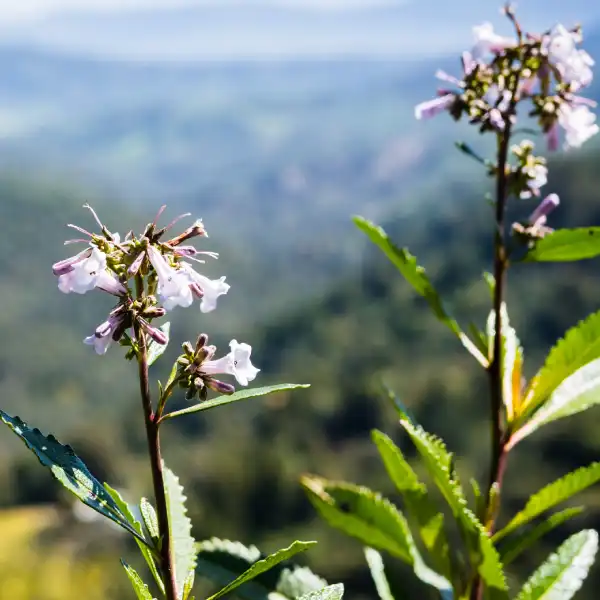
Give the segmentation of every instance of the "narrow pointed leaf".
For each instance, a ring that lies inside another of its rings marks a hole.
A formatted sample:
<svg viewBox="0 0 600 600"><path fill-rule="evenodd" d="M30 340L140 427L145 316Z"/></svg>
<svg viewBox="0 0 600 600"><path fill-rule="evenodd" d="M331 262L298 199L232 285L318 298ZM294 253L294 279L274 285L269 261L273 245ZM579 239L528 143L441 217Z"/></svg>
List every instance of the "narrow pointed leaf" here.
<svg viewBox="0 0 600 600"><path fill-rule="evenodd" d="M325 588L321 590L310 592L301 596L298 600L341 600L343 596L344 592L344 588L343 584L335 584Z"/></svg>
<svg viewBox="0 0 600 600"><path fill-rule="evenodd" d="M600 310L568 330L564 337L551 349L542 368L531 380L524 394L523 407L526 411L525 416L535 410L546 401L555 389L567 378L585 365L600 357Z"/></svg>
<svg viewBox="0 0 600 600"><path fill-rule="evenodd" d="M364 551L366 560L379 597L382 600L395 600L391 592L384 568L383 560L381 554L373 548L365 547Z"/></svg>
<svg viewBox="0 0 600 600"><path fill-rule="evenodd" d="M437 570L445 576L450 578L451 572L448 544L444 528L444 517L430 499L426 486L422 483L399 449L388 436L377 430L371 432L387 471L403 498L407 512L416 522L419 528L419 534Z"/></svg>
<svg viewBox="0 0 600 600"><path fill-rule="evenodd" d="M311 502L328 523L362 542L378 549L386 551L411 565L416 576L426 583L442 591L452 591L451 583L444 577L426 566L417 548L411 532L404 516L391 502L368 488L345 482L329 481L319 477L306 475L301 480Z"/></svg>
<svg viewBox="0 0 600 600"><path fill-rule="evenodd" d="M161 421L214 408L219 406L252 398L271 394L281 392L310 387L310 384L280 384L258 388L254 388L238 391L230 395L226 395L215 398L187 408L169 413L162 417Z"/></svg>
<svg viewBox="0 0 600 600"><path fill-rule="evenodd" d="M130 506L122 497L118 491L105 484L105 488L114 500L131 525L138 533L142 539L146 539L144 533L142 526L133 513ZM158 570L152 551L149 547L148 543L143 543L136 537L136 541L154 579L163 594L165 593L164 584Z"/></svg>
<svg viewBox="0 0 600 600"><path fill-rule="evenodd" d="M511 521L501 530L492 537L495 543L519 527L536 518L543 513L594 484L600 480L600 462L595 462L587 466L582 467L549 484L530 497L524 509L515 515Z"/></svg>
<svg viewBox="0 0 600 600"><path fill-rule="evenodd" d="M147 530L152 539L156 542L160 539L160 534L156 512L153 506L146 498L142 498L140 502L140 512Z"/></svg>
<svg viewBox="0 0 600 600"><path fill-rule="evenodd" d="M525 255L524 262L559 262L578 261L584 259L589 259L600 255L600 227L589 227L585 228L561 229L553 232L536 241L534 247Z"/></svg>
<svg viewBox="0 0 600 600"><path fill-rule="evenodd" d="M170 337L170 322L165 322L159 329L165 334L167 338L167 342L164 344L160 344L155 341L152 338L148 346L148 365L150 366L155 363L166 350L167 349Z"/></svg>
<svg viewBox="0 0 600 600"><path fill-rule="evenodd" d="M129 522L107 490L91 473L86 466L69 445L63 445L52 435L47 436L41 433L39 429L30 427L18 417L13 417L0 410L0 418L25 444L36 456L41 464L49 469L54 477L69 491L85 504L122 527L142 542L147 543Z"/></svg>
<svg viewBox="0 0 600 600"><path fill-rule="evenodd" d="M178 479L170 469L164 467L164 476L167 510L169 518L169 534L171 553L173 557L173 568L178 600L182 600L186 581L190 572L195 568L196 560L195 542L191 534L192 526L185 504L186 498L183 493L183 489Z"/></svg>
<svg viewBox="0 0 600 600"><path fill-rule="evenodd" d="M405 415L401 414L400 422L409 435L420 454L429 473L445 499L462 531L463 537L466 543L472 560L476 562L479 573L488 588L488 594L492 600L507 599L507 586L502 564L495 548L491 541L485 528L475 515L468 507L462 488L453 468L453 458L443 442L435 436L426 432L423 428L415 424Z"/></svg>
<svg viewBox="0 0 600 600"><path fill-rule="evenodd" d="M499 552L502 561L505 566L509 565L525 551L529 549L536 541L565 522L578 515L583 511L583 507L576 507L563 510L552 515L547 520L543 521L530 529L516 535L500 547Z"/></svg>
<svg viewBox="0 0 600 600"><path fill-rule="evenodd" d="M593 530L583 530L567 539L559 548L556 553L552 554L534 573L525 584L515 600L570 600L579 589L587 576L590 568L593 564L598 547L598 533Z"/></svg>
<svg viewBox="0 0 600 600"><path fill-rule="evenodd" d="M256 562L247 570L215 594L211 596L208 600L215 600L227 594L272 568L281 562L287 560L298 553L304 551L317 542L307 542L295 541L292 545Z"/></svg>
<svg viewBox="0 0 600 600"><path fill-rule="evenodd" d="M328 585L326 580L316 575L306 567L301 567L288 561L284 560L237 588L234 594L243 600L266 600L276 591L277 597L292 600L306 593L319 590ZM225 586L247 571L250 567L259 561L268 558L254 546L247 547L240 543L214 538L197 543L197 575L208 579L220 586Z"/></svg>
<svg viewBox="0 0 600 600"><path fill-rule="evenodd" d="M421 295L427 301L432 311L439 321L446 325L459 339L464 346L482 365L487 366L487 359L467 335L463 332L455 319L451 318L444 308L440 297L427 276L423 267L418 265L416 257L410 254L407 249L397 247L390 239L382 228L363 218L359 216L352 218L357 227L366 234L373 243L378 246L420 296Z"/></svg>
<svg viewBox="0 0 600 600"><path fill-rule="evenodd" d="M143 581L137 572L125 562L121 560L123 566L135 592L138 600L154 600L147 586Z"/></svg>

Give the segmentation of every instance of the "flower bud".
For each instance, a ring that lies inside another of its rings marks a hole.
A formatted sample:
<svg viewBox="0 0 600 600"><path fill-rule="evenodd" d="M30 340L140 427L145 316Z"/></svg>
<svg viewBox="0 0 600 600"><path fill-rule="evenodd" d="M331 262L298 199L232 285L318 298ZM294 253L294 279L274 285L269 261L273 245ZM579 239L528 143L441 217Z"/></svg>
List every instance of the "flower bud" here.
<svg viewBox="0 0 600 600"><path fill-rule="evenodd" d="M146 257L146 252L142 251L135 259L129 267L127 272L129 276L133 276L137 274L145 257Z"/></svg>
<svg viewBox="0 0 600 600"><path fill-rule="evenodd" d="M235 391L235 387L228 383L222 382L222 381L210 378L206 380L206 385L211 389L221 394L228 395L232 395Z"/></svg>

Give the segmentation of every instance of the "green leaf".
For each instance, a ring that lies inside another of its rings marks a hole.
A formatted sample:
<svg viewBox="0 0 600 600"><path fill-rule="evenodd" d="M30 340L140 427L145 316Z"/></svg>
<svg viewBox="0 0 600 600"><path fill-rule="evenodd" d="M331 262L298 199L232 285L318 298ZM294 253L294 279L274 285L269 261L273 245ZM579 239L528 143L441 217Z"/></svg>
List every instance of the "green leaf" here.
<svg viewBox="0 0 600 600"><path fill-rule="evenodd" d="M255 578L259 575L267 571L279 563L288 559L300 552L304 551L316 543L312 541L307 542L296 541L292 545L256 562L247 570L207 600L215 600L229 593Z"/></svg>
<svg viewBox="0 0 600 600"><path fill-rule="evenodd" d="M589 316L568 331L563 339L559 340L549 353L543 366L530 382L525 392L523 402L524 418L537 409L546 401L554 390L567 378L585 365L600 357L600 311ZM518 436L522 432L516 432Z"/></svg>
<svg viewBox="0 0 600 600"><path fill-rule="evenodd" d="M254 546L247 547L238 542L214 538L197 543L197 574L211 580L221 586L225 586L246 571L252 565L260 560L268 558ZM306 567L301 567L287 561L282 561L266 572L260 574L251 581L245 583L236 590L236 595L244 600L271 600L274 591L279 596L292 600L308 592L320 590L327 585L327 581L316 575Z"/></svg>
<svg viewBox="0 0 600 600"><path fill-rule="evenodd" d="M88 506L119 525L145 544L147 543L129 522L107 490L90 472L86 466L69 445L63 445L52 435L45 436L36 428L31 428L18 417L13 417L0 410L0 418L25 444L36 456L42 465L49 468L53 476L68 490Z"/></svg>
<svg viewBox="0 0 600 600"><path fill-rule="evenodd" d="M343 584L335 584L324 588L321 590L310 592L301 596L298 600L341 600L343 596L344 592L344 588Z"/></svg>
<svg viewBox="0 0 600 600"><path fill-rule="evenodd" d="M468 336L463 332L455 319L451 318L444 308L440 297L427 276L424 268L417 264L417 260L407 249L397 247L390 239L382 228L363 218L357 216L352 219L357 227L366 234L373 243L378 246L415 290L420 295L426 300L437 319L448 327L459 339L463 345L483 366L487 366L488 362L486 358Z"/></svg>
<svg viewBox="0 0 600 600"><path fill-rule="evenodd" d="M165 493L169 523L169 537L171 553L173 557L173 568L178 600L182 599L187 578L196 565L195 541L191 534L192 526L185 505L186 498L183 494L183 488L174 473L163 465Z"/></svg>
<svg viewBox="0 0 600 600"><path fill-rule="evenodd" d="M552 515L546 520L528 530L516 535L500 547L499 552L502 562L506 566L512 562L539 539L565 522L578 515L583 511L583 507L568 508Z"/></svg>
<svg viewBox="0 0 600 600"><path fill-rule="evenodd" d="M600 255L600 227L589 227L585 228L565 229L557 230L536 241L534 246L523 259L526 262L558 262L575 261L592 258Z"/></svg>
<svg viewBox="0 0 600 600"><path fill-rule="evenodd" d="M161 421L210 409L219 406L256 397L268 395L274 393L310 387L310 384L282 384L270 386L241 390L230 395L226 395L215 398L187 408L169 413L163 416Z"/></svg>
<svg viewBox="0 0 600 600"><path fill-rule="evenodd" d="M380 431L374 430L372 436L382 458L387 471L403 498L407 512L416 522L419 528L419 534L437 569L446 577L451 577L451 568L449 557L448 543L444 529L444 516L437 509L431 500L426 487L419 479L398 448L389 437Z"/></svg>
<svg viewBox="0 0 600 600"><path fill-rule="evenodd" d="M501 350L501 358L500 365L503 392L502 396L505 407L508 422L512 423L521 406L523 351L515 329L511 326L507 309L506 303L502 303L500 312L502 333L500 346ZM493 309L489 315L486 328L488 340L488 358L492 361L494 342L496 331L496 313Z"/></svg>
<svg viewBox="0 0 600 600"><path fill-rule="evenodd" d="M167 349L170 337L170 322L165 322L159 329L165 334L167 338L167 342L164 344L158 344L155 340L151 339L148 347L148 366L151 366Z"/></svg>
<svg viewBox="0 0 600 600"><path fill-rule="evenodd" d="M530 497L524 509L515 515L513 519L502 529L493 536L493 541L497 542L511 532L534 519L543 513L594 484L600 480L600 462L595 462L576 470L549 484Z"/></svg>
<svg viewBox="0 0 600 600"><path fill-rule="evenodd" d="M160 538L160 534L156 512L152 504L144 497L140 500L140 512L147 530L150 536L155 543L156 544Z"/></svg>
<svg viewBox="0 0 600 600"><path fill-rule="evenodd" d="M411 565L416 576L426 583L446 592L453 590L446 578L426 566L418 551L411 532L404 516L393 504L379 494L372 491L368 488L345 482L329 481L319 477L306 475L300 479L312 503L329 524L366 544L388 552Z"/></svg>
<svg viewBox="0 0 600 600"><path fill-rule="evenodd" d="M409 435L420 454L429 473L448 504L461 530L472 560L476 564L479 573L488 588L488 593L493 600L507 598L507 586L502 564L495 548L491 541L485 528L469 508L461 486L453 468L453 458L442 441L434 435L428 433L421 427L415 424L405 415L401 414L400 422Z"/></svg>
<svg viewBox="0 0 600 600"><path fill-rule="evenodd" d="M145 539L144 532L142 526L133 513L128 503L122 497L119 492L105 483L105 488L114 500L119 508L125 516L132 527L137 531L141 538ZM158 570L152 551L146 543L142 543L138 538L135 539L155 581L164 595L164 584Z"/></svg>
<svg viewBox="0 0 600 600"><path fill-rule="evenodd" d="M391 592L387 578L385 574L383 560L381 554L373 548L365 547L364 550L366 560L373 580L375 584L378 595L381 600L395 600Z"/></svg>
<svg viewBox="0 0 600 600"><path fill-rule="evenodd" d="M154 600L147 586L143 581L137 572L124 561L122 559L121 562L125 570L135 592L138 600Z"/></svg>
<svg viewBox="0 0 600 600"><path fill-rule="evenodd" d="M534 573L525 584L515 600L570 600L579 589L587 576L590 568L593 564L598 547L598 533L593 530L583 530L567 539L559 548L556 553L552 554Z"/></svg>

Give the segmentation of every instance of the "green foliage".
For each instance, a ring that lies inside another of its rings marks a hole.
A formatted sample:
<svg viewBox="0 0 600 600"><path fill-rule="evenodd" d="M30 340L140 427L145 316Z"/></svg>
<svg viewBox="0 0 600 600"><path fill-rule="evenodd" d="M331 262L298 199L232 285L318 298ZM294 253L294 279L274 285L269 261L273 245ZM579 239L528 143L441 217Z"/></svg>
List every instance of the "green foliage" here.
<svg viewBox="0 0 600 600"><path fill-rule="evenodd" d="M324 588L324 589L307 593L300 597L298 600L340 600L343 596L344 592L344 588L343 584L335 584Z"/></svg>
<svg viewBox="0 0 600 600"><path fill-rule="evenodd" d="M422 581L451 596L452 586L446 578L429 568L424 562L418 550L404 515L390 502L379 494L364 487L344 482L329 481L315 476L303 476L302 482L311 502L328 523L364 543L388 552L411 565L416 576Z"/></svg>
<svg viewBox="0 0 600 600"><path fill-rule="evenodd" d="M259 574L236 589L236 595L245 600L262 600L276 596L292 600L306 593L319 590L328 585L327 581L314 574L310 569L293 564L285 559L267 570ZM197 543L197 573L221 586L225 586L245 573L251 566L260 561L269 558L259 551L255 546L247 547L240 543L214 538Z"/></svg>
<svg viewBox="0 0 600 600"><path fill-rule="evenodd" d="M263 396L279 392L311 387L307 384L280 384L264 387L247 389L238 391L230 395L221 396L184 409L172 412L164 415L161 421L206 410L231 403L256 397Z"/></svg>
<svg viewBox="0 0 600 600"><path fill-rule="evenodd" d="M365 547L364 552L367 563L380 600L394 600L385 572L383 560L381 554L373 548Z"/></svg>
<svg viewBox="0 0 600 600"><path fill-rule="evenodd" d="M567 539L559 548L556 553L551 555L534 573L525 584L515 600L570 600L579 589L587 576L588 572L594 561L598 546L598 533L593 530L583 530Z"/></svg>
<svg viewBox="0 0 600 600"><path fill-rule="evenodd" d="M144 532L141 524L133 514L129 505L122 497L119 492L111 487L107 484L104 485L106 489L126 518L131 526L137 531L141 538L145 538ZM135 538L139 548L149 568L156 583L159 587L164 595L164 584L158 570L153 553L147 544L142 542L137 538ZM157 541L158 535L150 534L155 547L158 548Z"/></svg>
<svg viewBox="0 0 600 600"><path fill-rule="evenodd" d="M156 546L160 536L156 512L153 506L146 498L142 498L140 502L140 510L144 523L149 534Z"/></svg>
<svg viewBox="0 0 600 600"><path fill-rule="evenodd" d="M249 589L253 590L245 597L255 599L267 597L259 591L254 591L254 588L246 588L245 584L251 581L280 563L305 550L317 542L306 542L296 541L289 547L278 551L253 563L248 569L243 572L219 591L208 599L215 600L235 590L240 594L244 591L247 593ZM202 552L205 548L205 544L199 547L200 552L199 557L199 568L202 574L211 577L219 577L223 572L223 568L219 566L215 571L210 562L206 561L206 557ZM208 573L202 573L208 564L209 566Z"/></svg>
<svg viewBox="0 0 600 600"><path fill-rule="evenodd" d="M196 566L196 558L195 543L191 533L192 527L185 504L186 498L183 494L183 489L178 479L171 470L163 466L165 491L169 524L169 536L171 552L173 559L173 566L174 576L178 598L183 598L186 581Z"/></svg>
<svg viewBox="0 0 600 600"><path fill-rule="evenodd" d="M516 529L534 519L547 510L566 500L600 480L600 462L596 462L580 468L549 484L530 497L524 509L516 514L508 524L494 535L493 540L497 542Z"/></svg>
<svg viewBox="0 0 600 600"><path fill-rule="evenodd" d="M584 510L583 507L576 507L563 510L552 515L547 519L527 530L521 532L511 537L508 542L502 545L499 550L500 557L504 565L507 566L511 563L525 551L529 549L536 541L565 522L579 515Z"/></svg>
<svg viewBox="0 0 600 600"><path fill-rule="evenodd" d="M528 251L523 259L528 262L557 262L576 261L593 258L600 255L600 227L588 227L572 229L559 229L535 241L533 248Z"/></svg>
<svg viewBox="0 0 600 600"><path fill-rule="evenodd" d="M412 256L406 248L398 248L390 239L382 228L361 217L354 217L354 221L358 228L365 233L374 244L378 246L397 268L407 281L428 303L435 316L457 336L464 346L482 365L487 366L487 361L477 347L461 329L456 320L450 317L444 308L440 297L427 276L424 268L417 263L416 257Z"/></svg>
<svg viewBox="0 0 600 600"><path fill-rule="evenodd" d="M154 600L147 586L143 581L137 572L125 562L121 561L138 599L139 600Z"/></svg>
<svg viewBox="0 0 600 600"><path fill-rule="evenodd" d="M167 342L165 344L161 344L157 343L153 338L148 345L148 366L151 366L165 352L168 347L170 336L170 322L165 322L159 329L165 334L167 338Z"/></svg>
<svg viewBox="0 0 600 600"><path fill-rule="evenodd" d="M439 512L430 498L425 484L419 481L416 474L392 440L382 432L375 430L372 435L390 477L402 495L407 511L414 520L418 526L420 536L436 567L445 576L450 578L451 572L448 553L448 544L444 528L444 515Z"/></svg>
<svg viewBox="0 0 600 600"><path fill-rule="evenodd" d="M130 523L108 491L89 471L87 467L68 445L63 445L52 435L45 436L36 428L31 428L18 417L13 417L0 410L0 418L25 444L36 456L42 465L49 468L53 476L68 490L86 505L108 518L129 532L141 542L147 543Z"/></svg>
<svg viewBox="0 0 600 600"><path fill-rule="evenodd" d="M505 598L507 586L502 564L485 528L469 508L459 481L453 468L452 454L448 452L444 443L437 437L428 433L421 427L415 424L405 415L401 415L400 422L409 435L420 454L429 473L444 497L462 531L471 559L488 588L488 593L494 598Z"/></svg>
<svg viewBox="0 0 600 600"><path fill-rule="evenodd" d="M548 399L561 383L589 363L600 357L600 312L596 312L585 319L569 330L564 337L550 351L542 368L531 380L524 394L523 405L524 413L523 417L538 409L542 411ZM518 440L523 438L537 428L536 421L537 416L534 416L534 420L524 425L513 437Z"/></svg>

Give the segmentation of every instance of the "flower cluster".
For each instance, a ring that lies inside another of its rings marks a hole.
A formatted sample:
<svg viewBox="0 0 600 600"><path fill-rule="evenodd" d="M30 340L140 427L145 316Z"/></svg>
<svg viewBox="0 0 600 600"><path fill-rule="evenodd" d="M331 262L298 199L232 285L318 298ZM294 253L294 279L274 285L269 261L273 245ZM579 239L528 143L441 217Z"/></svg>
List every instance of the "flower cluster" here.
<svg viewBox="0 0 600 600"><path fill-rule="evenodd" d="M443 72L437 72L437 77L453 84L455 89L440 88L436 99L421 103L414 109L417 119L430 117L446 110L457 120L466 115L471 123L478 124L482 131L502 132L508 123L515 123L518 103L530 99L533 107L528 115L537 119L546 137L549 150L556 150L560 143L560 130L564 131L564 148L578 147L599 131L595 116L590 109L596 103L577 94L592 83L594 62L587 52L578 47L583 38L579 29L569 30L562 25L541 34L523 33L510 7L504 10L515 27L515 37L505 37L496 33L489 22L473 28L474 42L471 52L464 52L462 57L463 75L460 80Z"/></svg>
<svg viewBox="0 0 600 600"><path fill-rule="evenodd" d="M85 236L65 243L87 243L86 249L53 265L53 272L58 278L58 289L64 293L84 294L96 288L117 297L117 303L106 320L97 327L93 334L85 338L84 343L93 346L97 354L105 354L113 340L135 348L135 335L129 336L126 331L138 329L151 340L163 345L169 342L164 332L152 324L153 320L161 317L178 306L189 307L198 298L201 312L206 313L215 310L219 297L227 293L230 287L223 277L213 280L198 272L189 261L204 263L203 257L218 259L218 254L198 250L186 242L197 237L208 237L202 221L197 221L180 234L165 240L165 235L180 218L190 215L182 215L164 228L158 228L157 221L164 207L138 237L131 231L121 240L119 233L111 233L87 204L102 233L93 233L74 225L68 225ZM230 353L219 360L212 360L216 350L213 346L197 345L197 350L203 357L197 366L201 368L188 383L195 389L211 388L224 393L233 393L233 386L214 380L211 376L219 373L233 375L240 384L246 386L259 372L250 362L251 346L232 340Z"/></svg>

